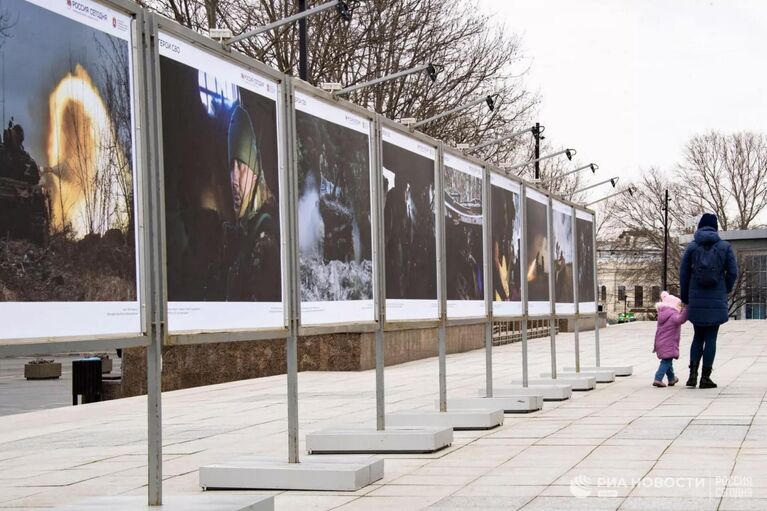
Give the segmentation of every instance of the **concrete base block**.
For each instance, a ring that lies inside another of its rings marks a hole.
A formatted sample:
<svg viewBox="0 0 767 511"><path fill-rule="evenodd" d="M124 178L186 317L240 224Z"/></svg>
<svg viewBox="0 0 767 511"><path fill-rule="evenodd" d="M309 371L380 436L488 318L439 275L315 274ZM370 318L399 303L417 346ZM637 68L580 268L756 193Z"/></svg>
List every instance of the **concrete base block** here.
<svg viewBox="0 0 767 511"><path fill-rule="evenodd" d="M581 371L591 372L601 370L612 370L616 377L625 377L633 375L633 366L628 365L626 366L582 366ZM563 371L573 372L575 371L575 367L565 367Z"/></svg>
<svg viewBox="0 0 767 511"><path fill-rule="evenodd" d="M460 398L448 399L448 409L479 409L483 408L498 409L503 409L505 413L528 413L537 411L543 409L543 397L540 393L536 395L503 397L499 396L490 397L468 398Z"/></svg>
<svg viewBox="0 0 767 511"><path fill-rule="evenodd" d="M528 380L528 386L541 385L548 386L565 384L570 385L573 391L588 391L596 388L596 378L593 376L586 376L582 375L577 377L558 377L556 379L546 378L537 378ZM519 380L512 380L512 385L521 385L523 381Z"/></svg>
<svg viewBox="0 0 767 511"><path fill-rule="evenodd" d="M485 430L494 428L503 424L504 416L504 410L500 409L454 410L449 410L445 412L426 410L412 410L392 413L386 416L386 425L395 427L412 426L443 427L449 427L455 430Z"/></svg>
<svg viewBox="0 0 767 511"><path fill-rule="evenodd" d="M55 511L134 511L138 510L173 511L274 511L274 499L270 496L193 495L175 497L171 496L163 498L163 505L159 507L150 507L147 503L147 496L124 496L91 498L72 505L55 508Z"/></svg>
<svg viewBox="0 0 767 511"><path fill-rule="evenodd" d="M594 377L597 383L610 383L615 381L615 374L613 370L601 369L599 370L587 371L581 370L580 372L560 371L557 372L557 379L562 378L576 377L580 375ZM541 377L551 377L551 373L542 373Z"/></svg>
<svg viewBox="0 0 767 511"><path fill-rule="evenodd" d="M283 459L259 457L245 457L226 463L201 467L199 471L199 484L204 489L320 490L329 491L356 491L382 478L384 473L384 459L367 456L325 456L321 457L307 456L299 463L289 463Z"/></svg>
<svg viewBox="0 0 767 511"><path fill-rule="evenodd" d="M372 429L331 429L314 432L306 435L306 446L309 454L336 453L429 453L437 451L451 445L453 440L453 427L411 427L388 428L383 431Z"/></svg>
<svg viewBox="0 0 767 511"><path fill-rule="evenodd" d="M541 385L529 384L528 387L522 387L521 384L507 387L494 388L493 391L494 396L503 397L533 395L542 395L544 401L560 401L569 399L571 397L573 388L568 384L561 384ZM478 395L484 395L484 389L479 389Z"/></svg>

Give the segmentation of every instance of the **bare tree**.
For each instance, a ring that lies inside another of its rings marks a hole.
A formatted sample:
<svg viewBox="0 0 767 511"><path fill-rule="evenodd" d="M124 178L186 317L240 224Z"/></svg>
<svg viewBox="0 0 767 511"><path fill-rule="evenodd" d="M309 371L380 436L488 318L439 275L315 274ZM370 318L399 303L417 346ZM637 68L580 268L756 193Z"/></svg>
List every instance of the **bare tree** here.
<svg viewBox="0 0 767 511"><path fill-rule="evenodd" d="M682 205L689 216L694 216L703 212L714 212L717 216L722 230L751 228L758 216L767 208L767 136L750 132L727 134L712 131L706 134L693 137L685 147L684 162L677 169L676 176L680 184L679 191L685 200Z"/></svg>
<svg viewBox="0 0 767 511"><path fill-rule="evenodd" d="M428 63L434 63L441 67L439 79L434 85L422 74L355 91L348 99L394 119L409 117L423 119L460 105L482 93L498 92L497 108L490 114L482 107L444 118L422 127L427 134L450 143L474 144L512 131L529 122L539 98L525 90L521 80L525 72L519 39L502 26L496 25L479 9L476 0L449 2L434 0L370 0L355 3L351 23L344 22L332 10L313 16L308 22L309 82L336 82L349 85ZM238 34L295 13L297 1L288 0L143 0L144 4L197 31L206 32L212 20ZM237 49L286 73L292 73L298 65L297 24L292 24L236 44ZM498 162L508 161L524 142L513 140L489 148L479 156Z"/></svg>

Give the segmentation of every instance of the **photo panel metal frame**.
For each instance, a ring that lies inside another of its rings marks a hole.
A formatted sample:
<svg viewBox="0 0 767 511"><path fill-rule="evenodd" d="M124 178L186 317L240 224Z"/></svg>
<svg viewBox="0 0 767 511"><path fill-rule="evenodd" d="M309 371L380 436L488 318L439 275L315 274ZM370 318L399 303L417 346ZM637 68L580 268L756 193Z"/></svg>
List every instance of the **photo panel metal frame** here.
<svg viewBox="0 0 767 511"><path fill-rule="evenodd" d="M526 259L523 268L525 287L524 297L525 301L525 314L528 319L551 319L555 317L553 291L552 252L552 194L536 186L532 183L525 181L524 192L524 225L525 253ZM530 220L527 205L528 199L543 205L546 210L546 232L548 257L546 261L548 268L548 301L530 300L530 294L529 281L527 277L527 260L530 256L527 252L529 240L527 240L527 230Z"/></svg>
<svg viewBox="0 0 767 511"><path fill-rule="evenodd" d="M519 320L527 316L527 279L524 271L526 248L526 221L525 192L527 184L523 179L513 175L509 175L502 169L495 167L489 167L488 198L488 216L487 214L489 240L486 246L488 251L488 266L493 272L489 274L490 280L490 285L487 290L488 298L493 321L512 321ZM492 230L493 222L492 187L500 188L508 192L518 194L520 201L520 252L519 256L520 286L520 301L496 301L492 289L492 280L495 270L492 258Z"/></svg>
<svg viewBox="0 0 767 511"><path fill-rule="evenodd" d="M575 215L576 203L556 195L551 195L552 237L552 246L555 246L555 240L553 224L554 220L554 214L558 209L564 214L568 215L570 219L572 238L572 250L573 254L572 269L573 274L571 279L573 288L572 292L573 298L573 302L560 302L556 300L556 277L554 277L555 283L553 300L555 308L555 313L558 318L572 318L577 317L578 313L577 292L577 265L576 228ZM552 250L552 262L551 269L554 270L555 255Z"/></svg>
<svg viewBox="0 0 767 511"><path fill-rule="evenodd" d="M393 270L386 265L386 247L385 228L383 224L385 213L385 192L382 188L379 194L381 222L381 242L380 259L383 263L381 294L385 311L383 315L386 330L393 330L426 328L439 326L440 312L441 281L439 268L441 239L437 227L438 216L441 209L437 204L436 198L439 194L438 186L441 181L440 150L441 142L417 131L411 130L404 126L379 114L378 118L379 134L381 142L377 171L379 182L383 183L384 173L384 143L390 143L403 150L434 161L433 171L435 206L433 210L435 224L435 256L434 267L436 283L436 292L434 300L425 299L400 300L387 298L386 275ZM395 316L392 320L392 314L395 304L397 309L411 307L419 311L414 314ZM400 138L401 145L388 141L387 132L395 139ZM410 141L403 144L414 143L416 148L402 147L404 139ZM425 154L431 151L431 156Z"/></svg>
<svg viewBox="0 0 767 511"><path fill-rule="evenodd" d="M592 210L574 205L574 239L576 246L578 236L577 221L579 219L592 223L592 247L593 261L583 261L584 263L594 267L593 274L594 302L587 302L581 301L580 296L577 296L577 315L591 315L597 313L598 309L597 305L598 301L598 281L596 269L597 250L596 249L596 213ZM582 255L577 254L576 261L576 266Z"/></svg>
<svg viewBox="0 0 767 511"><path fill-rule="evenodd" d="M87 333L72 335L48 335L14 336L0 339L0 356L48 355L68 351L100 351L149 345L152 312L151 295L151 278L149 266L151 231L147 214L149 203L149 167L146 155L149 142L145 128L147 107L144 91L146 79L143 39L145 10L129 0L82 0L86 6L95 9L101 8L98 18L84 18L83 24L105 33L120 29L118 16L130 18L130 39L128 43L130 51L129 75L131 79L133 163L133 183L135 216L136 264L136 285L137 297L134 303L139 317L136 330L111 333ZM76 23L80 22L63 1L59 6L36 0L25 2L71 20ZM20 309L26 309L37 317L50 315L51 307L64 302L4 302L18 304L35 304L31 307L22 305ZM66 302L80 304L81 313L87 316L93 313L92 304L105 302ZM16 318L22 311L15 305L13 310L4 311L3 315ZM98 22L108 23L110 27L100 28L92 24ZM121 311L111 311L111 315L121 315ZM73 310L62 314L71 315ZM85 320L86 325L93 324Z"/></svg>
<svg viewBox="0 0 767 511"><path fill-rule="evenodd" d="M281 302L260 302L267 306L278 304L282 308L280 325L276 322L262 327L252 326L230 329L223 327L201 328L173 331L169 328L164 342L170 345L246 341L288 337L288 331L290 290L288 269L291 265L288 240L291 236L289 179L290 165L288 159L287 103L286 76L264 64L237 52L226 49L220 44L156 13L148 14L149 64L152 71L151 84L152 93L151 102L153 115L152 136L155 144L153 158L154 169L152 173L154 189L160 200L158 215L161 220L158 230L162 262L160 266L162 293L166 305L162 318L169 327L171 302L167 300L167 259L164 158L160 60L162 45L175 40L187 45L190 52L200 53L218 64L242 72L240 81L249 84L251 92L259 94L255 89L264 87L264 81L271 81L278 88L273 94L276 115L277 165L279 188L281 291ZM220 302L217 308L243 304L253 305L248 302ZM205 71L201 65L173 59L199 71ZM166 35L166 43L161 42L160 35ZM177 52L175 48L169 47L169 51Z"/></svg>
<svg viewBox="0 0 767 511"><path fill-rule="evenodd" d="M302 94L328 107L330 111L325 117L306 111L307 114L338 125L343 126L340 119L331 120L332 110L350 115L353 119L346 118L349 124L361 120L367 122L370 191L369 189L370 218L372 289L372 299L363 301L370 303L359 307L353 307L352 301L338 301L333 309L318 314L337 313L346 313L340 309L349 306L357 310L370 309L370 317L341 321L309 321L304 323L304 315L313 316L308 314L300 295L300 283L296 291L298 295L299 335L314 335L328 333L355 332L372 332L376 330L379 317L379 290L381 286L377 269L380 247L378 230L381 226L378 204L379 184L377 176L379 169L377 115L367 109L311 85L299 79L289 79L290 97L294 99L286 105L288 109L286 116L291 120L289 134L294 146L289 154L290 163L289 168L298 185L298 139L296 115L298 98L296 94ZM295 263L293 269L300 280L299 254L295 254ZM294 191L296 203L301 192L296 188ZM296 209L295 217L296 229L300 218ZM314 303L307 307L316 307Z"/></svg>
<svg viewBox="0 0 767 511"><path fill-rule="evenodd" d="M447 225L443 226L442 233L443 242L439 244L444 264L442 269L438 268L438 272L445 273L444 292L440 298L440 302L444 297L444 304L441 304L448 325L462 325L481 324L488 320L488 313L486 299L486 277L488 270L486 252L487 248L486 231L485 225L490 217L490 211L486 197L486 170L488 166L488 162L465 154L460 150L441 142L439 147L440 155L440 171L442 179L442 201L439 208L442 221L446 223L446 208L444 204L445 188L444 181L446 170L449 166L457 171L480 179L481 186L480 195L482 206L482 221L480 225L482 254L482 277L483 297L479 300L450 300L447 296L447 259L448 255L447 244L448 240ZM447 164L451 159L464 168L460 168ZM451 310L464 309L464 311L451 314Z"/></svg>

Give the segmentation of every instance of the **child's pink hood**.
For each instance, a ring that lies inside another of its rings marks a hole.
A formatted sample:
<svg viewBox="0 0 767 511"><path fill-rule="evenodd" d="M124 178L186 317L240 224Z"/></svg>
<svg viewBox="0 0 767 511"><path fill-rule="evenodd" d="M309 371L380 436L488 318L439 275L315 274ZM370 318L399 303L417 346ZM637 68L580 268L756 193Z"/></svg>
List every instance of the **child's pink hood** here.
<svg viewBox="0 0 767 511"><path fill-rule="evenodd" d="M664 290L661 294L661 301L656 304L656 309L659 313L663 308L676 308L681 303L681 299L671 294Z"/></svg>

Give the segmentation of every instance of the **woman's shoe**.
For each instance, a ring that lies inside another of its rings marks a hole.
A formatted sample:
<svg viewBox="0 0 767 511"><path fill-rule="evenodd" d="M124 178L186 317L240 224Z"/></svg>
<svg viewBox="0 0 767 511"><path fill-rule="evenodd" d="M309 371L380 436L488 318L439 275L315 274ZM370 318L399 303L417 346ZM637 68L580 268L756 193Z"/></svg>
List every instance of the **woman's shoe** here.
<svg viewBox="0 0 767 511"><path fill-rule="evenodd" d="M710 379L711 371L712 373L712 368L708 368L704 367L702 370L702 376L701 376L699 388L704 389L717 388L717 384Z"/></svg>
<svg viewBox="0 0 767 511"><path fill-rule="evenodd" d="M666 387L666 383L665 385L662 381L656 380L653 381L653 386L656 387Z"/></svg>
<svg viewBox="0 0 767 511"><path fill-rule="evenodd" d="M677 383L679 382L679 378L677 377L676 376L673 380L668 382L668 386L673 386Z"/></svg>
<svg viewBox="0 0 767 511"><path fill-rule="evenodd" d="M693 388L697 386L698 376L698 363L691 363L689 367L690 369L690 374L686 384L687 387L691 387Z"/></svg>

